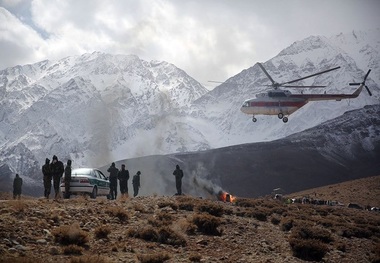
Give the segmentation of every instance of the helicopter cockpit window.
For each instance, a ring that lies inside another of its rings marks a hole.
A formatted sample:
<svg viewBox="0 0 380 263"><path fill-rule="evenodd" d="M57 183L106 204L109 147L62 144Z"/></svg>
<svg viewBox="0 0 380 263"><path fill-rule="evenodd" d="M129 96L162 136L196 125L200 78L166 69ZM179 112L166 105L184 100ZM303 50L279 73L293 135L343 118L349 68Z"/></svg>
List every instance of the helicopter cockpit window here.
<svg viewBox="0 0 380 263"><path fill-rule="evenodd" d="M250 105L248 101L247 101L245 102L244 102L242 106L245 107L249 107Z"/></svg>
<svg viewBox="0 0 380 263"><path fill-rule="evenodd" d="M269 97L286 97L286 94L283 92L268 92Z"/></svg>

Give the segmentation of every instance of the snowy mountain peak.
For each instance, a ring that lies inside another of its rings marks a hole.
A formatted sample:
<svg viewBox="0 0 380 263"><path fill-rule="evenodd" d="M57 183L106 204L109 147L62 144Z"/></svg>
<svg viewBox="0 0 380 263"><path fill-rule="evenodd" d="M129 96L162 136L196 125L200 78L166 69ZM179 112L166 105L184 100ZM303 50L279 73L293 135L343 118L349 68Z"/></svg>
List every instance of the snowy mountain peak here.
<svg viewBox="0 0 380 263"><path fill-rule="evenodd" d="M299 84L327 84L326 92L352 94L355 88L348 85L352 81L361 82L369 67L372 71L366 83L373 93L372 97L363 92L357 99L338 101L310 102L290 116L287 125L275 117L259 115L257 123L253 124L250 116L244 115L239 110L243 101L268 90L269 79L256 64L236 75L210 92L182 70L165 61L145 61L134 55L114 55L96 52L70 57L55 61L43 61L33 64L8 68L0 71L0 161L16 172L40 179L40 167L48 156L58 155L61 160L72 159L74 167L89 166L98 167L116 160L149 155L202 150L238 144L278 139L314 126L341 115L346 111L372 104L378 104L380 95L379 42L372 33L354 32L331 37L313 36L296 42L282 51L275 57L262 64L277 83L288 81L333 67L342 66L338 70L299 82ZM317 90L311 90L307 92L324 92Z"/></svg>

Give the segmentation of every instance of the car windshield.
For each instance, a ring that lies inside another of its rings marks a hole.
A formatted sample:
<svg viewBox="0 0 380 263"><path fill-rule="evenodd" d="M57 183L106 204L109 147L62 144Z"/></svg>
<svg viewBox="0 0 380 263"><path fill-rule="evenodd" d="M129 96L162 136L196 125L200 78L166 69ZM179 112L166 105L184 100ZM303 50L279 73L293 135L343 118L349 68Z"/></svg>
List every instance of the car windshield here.
<svg viewBox="0 0 380 263"><path fill-rule="evenodd" d="M87 176L91 175L93 176L94 174L93 169L85 168L79 168L81 169L76 169L72 170L72 175L87 175Z"/></svg>

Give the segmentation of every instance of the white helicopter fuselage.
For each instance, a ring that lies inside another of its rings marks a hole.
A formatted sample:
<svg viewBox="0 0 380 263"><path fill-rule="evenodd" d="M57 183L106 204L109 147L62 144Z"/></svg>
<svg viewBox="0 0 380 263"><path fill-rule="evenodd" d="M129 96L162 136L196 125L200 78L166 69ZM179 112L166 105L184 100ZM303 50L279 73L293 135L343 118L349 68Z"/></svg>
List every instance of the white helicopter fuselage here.
<svg viewBox="0 0 380 263"><path fill-rule="evenodd" d="M242 106L241 109L242 112L250 115L277 115L281 113L288 116L306 104L309 100L302 98L291 98L291 92L287 90L275 90L265 93L261 93L256 96L256 98L250 99L245 101Z"/></svg>
<svg viewBox="0 0 380 263"><path fill-rule="evenodd" d="M358 89L352 94L293 94L288 90L280 90L282 89L267 91L269 92L257 94L256 98L250 99L245 101L242 106L240 110L244 113L251 115L289 115L293 113L311 101L315 101L334 100L339 101L343 99L347 99L354 98L358 97L363 88L363 85L360 85Z"/></svg>

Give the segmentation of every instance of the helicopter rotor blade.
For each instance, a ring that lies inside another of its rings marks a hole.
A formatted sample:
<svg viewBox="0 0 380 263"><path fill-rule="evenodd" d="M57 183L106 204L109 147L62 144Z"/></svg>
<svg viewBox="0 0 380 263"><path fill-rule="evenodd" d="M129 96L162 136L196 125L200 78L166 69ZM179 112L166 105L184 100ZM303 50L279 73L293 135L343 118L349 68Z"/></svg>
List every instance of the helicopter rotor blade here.
<svg viewBox="0 0 380 263"><path fill-rule="evenodd" d="M214 81L210 80L207 82L216 83L223 83L225 82L218 81Z"/></svg>
<svg viewBox="0 0 380 263"><path fill-rule="evenodd" d="M372 96L372 94L366 84L365 87L369 95Z"/></svg>
<svg viewBox="0 0 380 263"><path fill-rule="evenodd" d="M364 81L362 82L365 82L368 76L371 71L371 70L370 68L364 78Z"/></svg>
<svg viewBox="0 0 380 263"><path fill-rule="evenodd" d="M299 86L301 85L296 86L294 85L285 85L281 87L294 88L324 88L328 86L321 86L315 85L307 86L303 85Z"/></svg>
<svg viewBox="0 0 380 263"><path fill-rule="evenodd" d="M349 83L350 86L357 86L361 85L361 83Z"/></svg>
<svg viewBox="0 0 380 263"><path fill-rule="evenodd" d="M302 80L312 77L322 74L335 70L340 68L340 66L326 70L310 75L294 80L286 82L280 84L281 86L285 84L288 84L296 82Z"/></svg>
<svg viewBox="0 0 380 263"><path fill-rule="evenodd" d="M272 83L274 86L276 83L269 74L260 62L257 63L259 66L263 71L268 78Z"/></svg>

